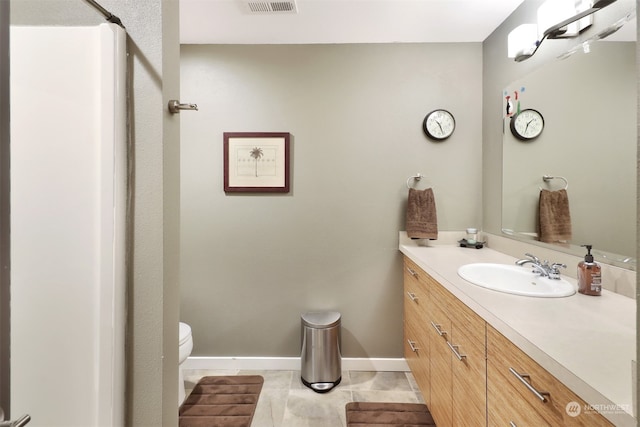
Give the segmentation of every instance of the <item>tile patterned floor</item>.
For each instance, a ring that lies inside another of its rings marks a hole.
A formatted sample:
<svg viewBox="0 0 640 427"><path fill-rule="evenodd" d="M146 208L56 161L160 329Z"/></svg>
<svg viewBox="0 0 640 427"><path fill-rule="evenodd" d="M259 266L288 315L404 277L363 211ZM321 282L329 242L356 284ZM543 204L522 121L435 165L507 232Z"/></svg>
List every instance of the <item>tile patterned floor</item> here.
<svg viewBox="0 0 640 427"><path fill-rule="evenodd" d="M184 370L187 395L201 377L211 375L262 375L265 379L251 427L346 427L345 412L345 404L352 401L373 402L392 402L425 403L410 372L377 372L347 371L343 372L341 383L328 393L317 393L302 384L299 371L228 371Z"/></svg>

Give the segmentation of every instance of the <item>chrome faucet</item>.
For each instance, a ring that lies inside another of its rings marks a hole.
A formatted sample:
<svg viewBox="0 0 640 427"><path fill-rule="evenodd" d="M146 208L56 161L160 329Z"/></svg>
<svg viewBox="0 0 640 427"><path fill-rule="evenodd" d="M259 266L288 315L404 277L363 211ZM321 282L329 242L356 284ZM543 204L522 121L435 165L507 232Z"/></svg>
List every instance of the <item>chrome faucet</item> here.
<svg viewBox="0 0 640 427"><path fill-rule="evenodd" d="M526 258L525 259L521 259L515 262L516 265L523 266L528 263L532 263L534 265L540 265L540 262L538 258L534 255L529 253L525 253Z"/></svg>
<svg viewBox="0 0 640 427"><path fill-rule="evenodd" d="M524 255L528 258L521 259L515 262L516 265L523 266L526 264L531 263L533 268L533 272L538 273L542 277L547 277L550 279L560 280L560 268L566 268L567 266L561 263L553 263L551 264L546 260L542 262L535 255L528 253Z"/></svg>

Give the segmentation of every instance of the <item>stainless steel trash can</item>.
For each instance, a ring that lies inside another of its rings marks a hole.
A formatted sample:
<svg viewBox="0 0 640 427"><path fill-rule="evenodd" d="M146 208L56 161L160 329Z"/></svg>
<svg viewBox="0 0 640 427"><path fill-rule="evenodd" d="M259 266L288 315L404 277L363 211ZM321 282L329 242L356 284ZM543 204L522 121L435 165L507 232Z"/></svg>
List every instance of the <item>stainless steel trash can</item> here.
<svg viewBox="0 0 640 427"><path fill-rule="evenodd" d="M340 383L341 379L341 314L337 312L307 312L301 316L302 336L301 365L301 379L304 384L319 393L327 392Z"/></svg>

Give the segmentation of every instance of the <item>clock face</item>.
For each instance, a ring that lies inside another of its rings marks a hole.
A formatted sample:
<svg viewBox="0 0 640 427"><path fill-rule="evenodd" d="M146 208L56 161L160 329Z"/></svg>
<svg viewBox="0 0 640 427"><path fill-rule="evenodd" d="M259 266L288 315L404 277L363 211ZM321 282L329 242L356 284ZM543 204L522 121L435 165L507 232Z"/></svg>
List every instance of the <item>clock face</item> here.
<svg viewBox="0 0 640 427"><path fill-rule="evenodd" d="M533 109L525 109L512 117L510 127L512 134L517 138L521 140L531 140L537 137L542 133L544 126L544 120L542 114Z"/></svg>
<svg viewBox="0 0 640 427"><path fill-rule="evenodd" d="M431 112L426 116L423 122L423 129L426 135L431 138L437 140L443 140L451 136L455 129L455 120L452 114L445 110L439 109Z"/></svg>

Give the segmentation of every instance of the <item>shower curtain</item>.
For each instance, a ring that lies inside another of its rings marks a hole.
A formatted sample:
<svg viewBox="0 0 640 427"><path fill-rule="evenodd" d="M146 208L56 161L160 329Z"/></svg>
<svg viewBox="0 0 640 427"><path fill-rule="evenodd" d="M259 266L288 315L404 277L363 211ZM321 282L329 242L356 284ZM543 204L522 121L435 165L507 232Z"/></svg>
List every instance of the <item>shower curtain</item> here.
<svg viewBox="0 0 640 427"><path fill-rule="evenodd" d="M11 414L31 414L30 426L115 426L124 424L125 228L126 194L126 36L123 29L111 23L92 27L11 27L11 393Z"/></svg>

